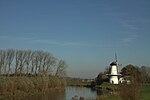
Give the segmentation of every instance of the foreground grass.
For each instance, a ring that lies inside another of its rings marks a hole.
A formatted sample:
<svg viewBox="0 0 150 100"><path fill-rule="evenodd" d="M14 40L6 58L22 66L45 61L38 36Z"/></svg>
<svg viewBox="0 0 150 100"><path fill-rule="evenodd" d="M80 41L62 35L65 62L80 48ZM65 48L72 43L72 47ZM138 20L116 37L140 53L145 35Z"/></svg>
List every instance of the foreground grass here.
<svg viewBox="0 0 150 100"><path fill-rule="evenodd" d="M147 84L143 85L143 87L141 97L140 99L143 100L150 100L150 84Z"/></svg>
<svg viewBox="0 0 150 100"><path fill-rule="evenodd" d="M55 92L53 91L60 92L65 90L66 83L64 79L62 78L57 77L53 76L49 76L44 74L36 76L28 77L30 76L14 76L10 77L4 76L0 76L0 99L4 99L5 98L9 99L13 97L23 97L31 95L40 94L45 94L49 92Z"/></svg>
<svg viewBox="0 0 150 100"><path fill-rule="evenodd" d="M110 94L106 94L97 96L96 100L123 100L121 96L117 93L112 93ZM150 84L144 84L142 87L140 99L138 100L150 100ZM117 86L113 85L106 84L101 86L104 88L108 87L111 88L112 90L118 88L120 88L116 85Z"/></svg>

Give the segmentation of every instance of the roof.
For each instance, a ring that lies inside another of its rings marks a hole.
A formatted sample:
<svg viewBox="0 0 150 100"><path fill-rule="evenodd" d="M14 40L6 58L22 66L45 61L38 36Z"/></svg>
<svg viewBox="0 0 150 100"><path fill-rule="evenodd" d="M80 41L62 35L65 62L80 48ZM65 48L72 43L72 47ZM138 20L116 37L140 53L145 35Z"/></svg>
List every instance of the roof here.
<svg viewBox="0 0 150 100"><path fill-rule="evenodd" d="M117 62L115 61L110 64L111 66L116 65L117 65Z"/></svg>

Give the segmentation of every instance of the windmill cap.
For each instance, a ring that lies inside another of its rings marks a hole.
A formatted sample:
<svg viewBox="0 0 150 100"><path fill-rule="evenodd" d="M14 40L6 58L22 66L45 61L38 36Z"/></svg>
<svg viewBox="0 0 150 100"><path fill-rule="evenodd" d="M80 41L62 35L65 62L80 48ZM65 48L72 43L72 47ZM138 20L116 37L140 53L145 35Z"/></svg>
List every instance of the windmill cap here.
<svg viewBox="0 0 150 100"><path fill-rule="evenodd" d="M109 65L112 65L110 66L117 65L117 62L113 61L115 62L113 62Z"/></svg>

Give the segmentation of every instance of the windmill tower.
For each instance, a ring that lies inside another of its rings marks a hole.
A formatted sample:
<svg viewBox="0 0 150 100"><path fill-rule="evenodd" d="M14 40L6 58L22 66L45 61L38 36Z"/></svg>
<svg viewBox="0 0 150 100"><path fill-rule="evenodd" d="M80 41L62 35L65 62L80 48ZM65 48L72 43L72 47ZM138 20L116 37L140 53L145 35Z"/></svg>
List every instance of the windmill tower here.
<svg viewBox="0 0 150 100"><path fill-rule="evenodd" d="M115 61L113 61L110 65L110 74L106 74L110 77L109 82L112 84L119 84L118 76L122 75L117 72L119 72L118 68L117 59L117 55L115 53Z"/></svg>

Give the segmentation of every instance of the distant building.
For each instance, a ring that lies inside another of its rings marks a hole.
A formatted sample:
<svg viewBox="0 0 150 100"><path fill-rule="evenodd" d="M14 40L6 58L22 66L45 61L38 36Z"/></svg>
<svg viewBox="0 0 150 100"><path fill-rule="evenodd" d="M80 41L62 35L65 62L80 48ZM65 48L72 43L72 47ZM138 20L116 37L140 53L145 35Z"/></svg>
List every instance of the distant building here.
<svg viewBox="0 0 150 100"><path fill-rule="evenodd" d="M131 82L129 78L131 77L129 76L125 76L120 78L119 79L119 83L125 83L130 84Z"/></svg>

